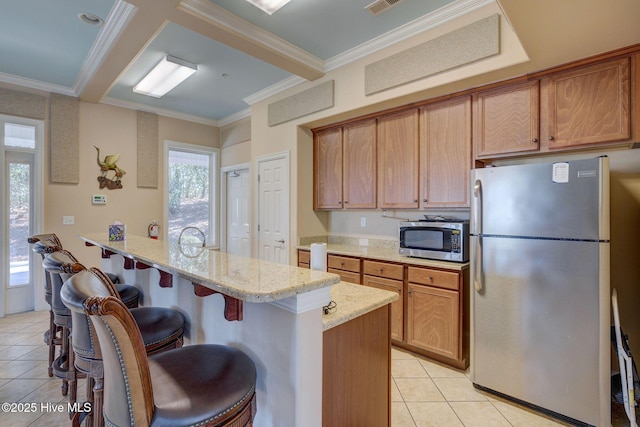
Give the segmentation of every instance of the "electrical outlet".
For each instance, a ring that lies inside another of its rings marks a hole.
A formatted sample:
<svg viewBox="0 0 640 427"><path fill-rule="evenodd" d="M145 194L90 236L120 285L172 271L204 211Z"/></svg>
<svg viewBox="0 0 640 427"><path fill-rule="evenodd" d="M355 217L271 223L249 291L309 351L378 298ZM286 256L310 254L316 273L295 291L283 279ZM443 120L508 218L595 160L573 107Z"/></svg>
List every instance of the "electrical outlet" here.
<svg viewBox="0 0 640 427"><path fill-rule="evenodd" d="M360 238L359 241L359 246L368 246L368 238Z"/></svg>
<svg viewBox="0 0 640 427"><path fill-rule="evenodd" d="M362 227L366 227L366 217L361 217L360 222L360 226Z"/></svg>
<svg viewBox="0 0 640 427"><path fill-rule="evenodd" d="M63 225L73 225L74 223L74 216L63 216Z"/></svg>

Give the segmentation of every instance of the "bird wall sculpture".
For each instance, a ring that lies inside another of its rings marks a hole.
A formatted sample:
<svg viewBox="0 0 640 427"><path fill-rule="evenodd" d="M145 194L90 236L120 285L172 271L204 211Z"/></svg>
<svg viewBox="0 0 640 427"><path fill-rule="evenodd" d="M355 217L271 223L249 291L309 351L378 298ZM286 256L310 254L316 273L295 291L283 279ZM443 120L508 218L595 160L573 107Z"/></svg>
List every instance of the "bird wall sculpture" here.
<svg viewBox="0 0 640 427"><path fill-rule="evenodd" d="M100 149L96 146L93 147L97 150L97 162L101 171L101 175L97 179L100 184L100 189L106 188L111 189L121 189L122 187L121 179L126 173L125 171L116 165L121 155L106 155L102 161L100 158ZM114 174L113 178L108 178L107 175L109 171L114 171Z"/></svg>

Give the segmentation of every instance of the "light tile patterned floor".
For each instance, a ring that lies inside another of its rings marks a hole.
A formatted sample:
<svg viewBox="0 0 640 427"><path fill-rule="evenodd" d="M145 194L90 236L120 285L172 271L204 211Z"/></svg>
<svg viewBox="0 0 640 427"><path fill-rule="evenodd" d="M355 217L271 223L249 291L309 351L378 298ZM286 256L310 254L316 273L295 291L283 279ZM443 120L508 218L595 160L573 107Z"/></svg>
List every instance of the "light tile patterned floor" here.
<svg viewBox="0 0 640 427"><path fill-rule="evenodd" d="M517 426L528 427L565 425L558 422L475 390L466 374L446 367L427 359L393 347L392 352L392 427L455 426L498 426ZM47 377L47 348L43 343L43 332L48 326L48 312L32 312L0 318L0 403L9 402L62 404L66 408L67 398L61 395L61 380ZM16 413L8 413L0 411L0 427L70 426L70 421L66 412L41 411ZM85 380L80 380L78 388L78 400L83 401L85 396ZM626 424L614 423L616 427Z"/></svg>

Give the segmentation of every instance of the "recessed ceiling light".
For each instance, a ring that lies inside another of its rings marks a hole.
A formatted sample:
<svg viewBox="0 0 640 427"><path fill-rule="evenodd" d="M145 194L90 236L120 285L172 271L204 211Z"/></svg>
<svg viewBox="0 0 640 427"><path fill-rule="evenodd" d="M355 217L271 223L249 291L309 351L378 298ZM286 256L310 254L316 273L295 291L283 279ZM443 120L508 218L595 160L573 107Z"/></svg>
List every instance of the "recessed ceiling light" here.
<svg viewBox="0 0 640 427"><path fill-rule="evenodd" d="M78 18L83 22L91 25L100 26L104 23L103 19L93 14L89 13L80 13L79 15L78 13Z"/></svg>
<svg viewBox="0 0 640 427"><path fill-rule="evenodd" d="M255 6L259 8L268 14L271 15L278 10L288 3L291 0L246 0Z"/></svg>

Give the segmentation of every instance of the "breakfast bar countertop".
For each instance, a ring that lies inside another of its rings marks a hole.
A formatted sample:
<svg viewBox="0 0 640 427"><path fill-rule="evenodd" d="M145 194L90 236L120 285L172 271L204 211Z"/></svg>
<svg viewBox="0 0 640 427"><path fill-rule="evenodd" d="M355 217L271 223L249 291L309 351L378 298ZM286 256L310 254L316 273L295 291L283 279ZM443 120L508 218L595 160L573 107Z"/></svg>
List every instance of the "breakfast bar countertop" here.
<svg viewBox="0 0 640 427"><path fill-rule="evenodd" d="M193 282L243 301L256 303L277 301L303 293L331 286L340 282L340 276L333 274L224 253L213 249L184 245L127 234L124 241L109 241L107 233L88 233L78 236L89 245L94 245L166 272L176 274Z"/></svg>
<svg viewBox="0 0 640 427"><path fill-rule="evenodd" d="M337 326L382 307L399 299L399 297L397 293L368 286L359 285L347 282L340 282L332 287L331 292L331 296L332 300L336 305L335 309L330 310L329 314L323 314L323 330L327 330Z"/></svg>

